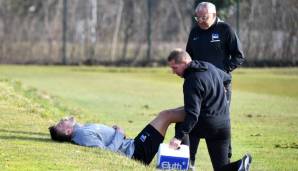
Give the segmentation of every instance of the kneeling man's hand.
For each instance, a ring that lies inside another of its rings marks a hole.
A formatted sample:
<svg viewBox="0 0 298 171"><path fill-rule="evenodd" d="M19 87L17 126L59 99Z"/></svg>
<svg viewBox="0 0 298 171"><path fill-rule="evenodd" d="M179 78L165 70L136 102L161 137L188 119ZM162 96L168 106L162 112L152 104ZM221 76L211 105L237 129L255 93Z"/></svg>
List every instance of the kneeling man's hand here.
<svg viewBox="0 0 298 171"><path fill-rule="evenodd" d="M169 144L169 148L174 149L178 149L179 148L181 144L181 140L178 139L174 137L174 139L173 137Z"/></svg>

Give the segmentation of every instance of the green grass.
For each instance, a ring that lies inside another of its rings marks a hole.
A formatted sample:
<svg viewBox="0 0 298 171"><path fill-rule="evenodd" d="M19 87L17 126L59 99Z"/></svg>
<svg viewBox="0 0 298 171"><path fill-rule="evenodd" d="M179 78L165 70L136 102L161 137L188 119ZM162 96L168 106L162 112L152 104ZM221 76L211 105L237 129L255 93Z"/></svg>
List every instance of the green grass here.
<svg viewBox="0 0 298 171"><path fill-rule="evenodd" d="M63 67L51 66L47 67L31 66L13 66L1 65L0 74L0 170L155 170L155 160L148 168L122 156L98 149L81 147L67 143L55 143L50 140L47 128L62 116L71 114L76 116L80 122L99 122L109 125L117 124L125 128L128 136L133 137L161 110L182 105L182 80L171 74L168 68L116 68L94 67ZM252 171L297 170L298 162L298 68L288 68L274 69L240 69L233 73L233 92L231 113L232 125L233 160L237 160L246 152L250 152L253 157ZM210 160L203 140L197 155L197 170L212 170ZM174 135L172 126L167 133L166 142Z"/></svg>

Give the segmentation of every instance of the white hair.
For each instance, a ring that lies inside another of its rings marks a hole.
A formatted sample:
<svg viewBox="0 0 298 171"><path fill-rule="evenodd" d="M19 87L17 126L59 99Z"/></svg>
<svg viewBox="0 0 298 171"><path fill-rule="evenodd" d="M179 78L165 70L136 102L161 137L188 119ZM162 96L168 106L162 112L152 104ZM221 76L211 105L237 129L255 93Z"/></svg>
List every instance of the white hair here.
<svg viewBox="0 0 298 171"><path fill-rule="evenodd" d="M209 14L210 13L216 13L216 8L214 4L210 2L202 2L198 4L195 10L196 13L198 13L198 11L199 11L203 8L207 8Z"/></svg>

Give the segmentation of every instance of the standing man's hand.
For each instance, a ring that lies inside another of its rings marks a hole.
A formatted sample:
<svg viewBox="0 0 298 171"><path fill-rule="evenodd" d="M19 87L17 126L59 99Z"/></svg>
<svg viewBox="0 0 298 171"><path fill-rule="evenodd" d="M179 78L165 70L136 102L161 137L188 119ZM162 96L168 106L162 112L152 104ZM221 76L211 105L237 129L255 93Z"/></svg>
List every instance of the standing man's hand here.
<svg viewBox="0 0 298 171"><path fill-rule="evenodd" d="M181 144L181 140L178 139L174 137L175 138L172 138L171 142L170 140L169 148L174 149L178 149L179 148Z"/></svg>

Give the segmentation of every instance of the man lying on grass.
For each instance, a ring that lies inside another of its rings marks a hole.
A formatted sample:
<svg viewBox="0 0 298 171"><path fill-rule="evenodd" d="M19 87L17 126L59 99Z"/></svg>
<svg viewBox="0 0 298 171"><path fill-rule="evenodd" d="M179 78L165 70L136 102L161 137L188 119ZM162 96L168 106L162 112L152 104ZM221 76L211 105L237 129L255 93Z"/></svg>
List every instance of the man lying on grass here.
<svg viewBox="0 0 298 171"><path fill-rule="evenodd" d="M50 134L53 140L63 142L63 141L72 142L81 146L96 147L109 150L123 154L130 158L137 160L147 165L149 165L152 160L157 152L160 144L163 142L166 131L170 124L183 121L184 116L180 114L175 115L174 113L170 115L166 112L162 112L154 119L133 139L126 139L123 129L117 126L110 127L102 124L87 124L81 125L75 121L74 117L68 117L61 119L58 123L53 126L49 127ZM232 163L228 167L230 171L234 170L239 171L239 168L244 168L241 170L245 171L247 167L250 163L248 155L245 155L242 159Z"/></svg>

